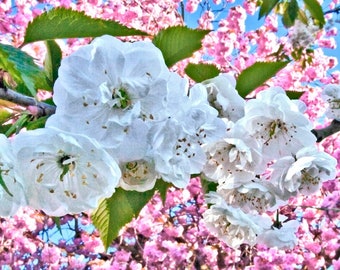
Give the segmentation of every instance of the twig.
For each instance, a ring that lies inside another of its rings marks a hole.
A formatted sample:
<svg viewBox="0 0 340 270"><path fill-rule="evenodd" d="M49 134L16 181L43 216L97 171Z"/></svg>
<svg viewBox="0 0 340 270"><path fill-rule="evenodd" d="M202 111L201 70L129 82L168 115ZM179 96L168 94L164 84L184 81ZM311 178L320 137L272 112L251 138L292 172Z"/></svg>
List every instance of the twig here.
<svg viewBox="0 0 340 270"><path fill-rule="evenodd" d="M336 13L336 14L340 13L340 7L337 7L331 10L325 11L323 14L325 15L331 13Z"/></svg>
<svg viewBox="0 0 340 270"><path fill-rule="evenodd" d="M35 99L31 97L26 96L15 91L10 89L4 88L0 86L0 99L12 102L21 106L27 107L29 106L33 106L35 107L37 111L36 110L35 116L39 117L43 116L47 116L51 115L55 113L56 107L53 105L48 104L43 102L40 102Z"/></svg>
<svg viewBox="0 0 340 270"><path fill-rule="evenodd" d="M317 142L320 142L327 137L340 131L340 121L335 119L334 119L329 126L326 127L321 129L313 129L312 132L316 137L317 138Z"/></svg>

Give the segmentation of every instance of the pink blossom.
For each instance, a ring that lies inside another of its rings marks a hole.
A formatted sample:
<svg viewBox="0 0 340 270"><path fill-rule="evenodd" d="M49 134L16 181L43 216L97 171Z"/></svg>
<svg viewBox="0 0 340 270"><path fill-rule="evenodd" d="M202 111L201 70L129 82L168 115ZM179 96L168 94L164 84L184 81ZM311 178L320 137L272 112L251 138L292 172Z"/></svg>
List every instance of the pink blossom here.
<svg viewBox="0 0 340 270"><path fill-rule="evenodd" d="M198 6L201 1L199 0L188 0L185 7L188 12L193 13L197 10Z"/></svg>
<svg viewBox="0 0 340 270"><path fill-rule="evenodd" d="M313 243L306 243L305 247L309 250L315 254L318 254L321 250L322 248L319 243L315 243L311 242Z"/></svg>
<svg viewBox="0 0 340 270"><path fill-rule="evenodd" d="M104 248L102 243L99 239L92 236L90 236L86 234L82 234L81 237L84 244L84 248L87 252L94 253L99 253L104 251Z"/></svg>
<svg viewBox="0 0 340 270"><path fill-rule="evenodd" d="M252 15L254 15L256 11L257 7L257 5L256 1L248 0L243 2L243 6L245 9L247 13L247 14Z"/></svg>
<svg viewBox="0 0 340 270"><path fill-rule="evenodd" d="M43 261L47 263L52 265L53 264L57 264L60 258L60 253L59 249L53 246L45 245L43 251L42 249L41 257Z"/></svg>
<svg viewBox="0 0 340 270"><path fill-rule="evenodd" d="M327 39L320 39L318 40L318 44L320 47L334 49L336 48L336 42L334 38L329 38Z"/></svg>
<svg viewBox="0 0 340 270"><path fill-rule="evenodd" d="M308 220L312 220L315 216L316 212L314 209L305 209L304 213L303 214L303 218Z"/></svg>
<svg viewBox="0 0 340 270"><path fill-rule="evenodd" d="M119 251L116 251L115 254L116 260L120 262L127 262L129 259L131 255L131 253L129 252L127 252L123 250Z"/></svg>
<svg viewBox="0 0 340 270"><path fill-rule="evenodd" d="M170 226L172 227L165 227L164 229L164 233L169 237L173 238L177 237L181 237L183 235L184 229L182 226L174 227Z"/></svg>
<svg viewBox="0 0 340 270"><path fill-rule="evenodd" d="M336 260L333 260L332 263L333 266L335 270L336 270L340 269L340 259Z"/></svg>
<svg viewBox="0 0 340 270"><path fill-rule="evenodd" d="M277 32L278 30L278 19L276 14L275 13L268 15L265 19L265 26L267 30L268 28L268 31Z"/></svg>
<svg viewBox="0 0 340 270"><path fill-rule="evenodd" d="M143 255L146 259L146 262L160 262L164 260L167 255L167 254L160 250L159 250L155 241L149 241L144 245Z"/></svg>
<svg viewBox="0 0 340 270"><path fill-rule="evenodd" d="M327 229L329 230L323 230L322 235L322 239L325 241L329 241L333 239L336 239L337 237L337 232L332 229Z"/></svg>
<svg viewBox="0 0 340 270"><path fill-rule="evenodd" d="M336 36L338 33L338 28L334 27L332 27L326 31L326 36L330 37L331 36Z"/></svg>
<svg viewBox="0 0 340 270"><path fill-rule="evenodd" d="M227 26L234 31L243 33L245 30L245 25L246 13L245 9L240 6L236 6L236 7L231 8L228 15L226 19L227 21Z"/></svg>
<svg viewBox="0 0 340 270"><path fill-rule="evenodd" d="M85 265L85 259L84 255L80 255L78 258L74 257L69 257L68 262L68 267L70 267L72 269L84 269Z"/></svg>
<svg viewBox="0 0 340 270"><path fill-rule="evenodd" d="M214 19L215 18L214 13L210 11L206 11L200 18L198 22L200 28L205 29L211 30L213 29L213 25L212 22Z"/></svg>

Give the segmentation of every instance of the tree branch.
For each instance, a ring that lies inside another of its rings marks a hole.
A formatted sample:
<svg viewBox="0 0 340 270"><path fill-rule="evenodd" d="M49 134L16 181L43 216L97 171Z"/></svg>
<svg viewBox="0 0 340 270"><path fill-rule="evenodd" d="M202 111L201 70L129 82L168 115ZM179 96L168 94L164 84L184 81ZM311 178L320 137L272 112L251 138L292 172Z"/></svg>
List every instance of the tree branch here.
<svg viewBox="0 0 340 270"><path fill-rule="evenodd" d="M326 11L325 10L324 15L332 13L338 13L336 14L340 13L340 7L337 7L331 10Z"/></svg>
<svg viewBox="0 0 340 270"><path fill-rule="evenodd" d="M185 20L185 10L183 1L181 1L180 4L181 15L184 23Z"/></svg>
<svg viewBox="0 0 340 270"><path fill-rule="evenodd" d="M54 114L55 112L56 107L52 105L42 102L40 102L35 99L31 97L26 96L15 91L10 89L4 88L1 84L0 87L0 99L12 102L21 106L27 107L30 106L34 106L37 110L34 115L38 117L44 116L48 116Z"/></svg>
<svg viewBox="0 0 340 270"><path fill-rule="evenodd" d="M340 131L340 121L335 119L334 119L329 126L326 127L321 129L313 129L312 132L316 137L317 138L317 142L320 142L327 137L331 135Z"/></svg>

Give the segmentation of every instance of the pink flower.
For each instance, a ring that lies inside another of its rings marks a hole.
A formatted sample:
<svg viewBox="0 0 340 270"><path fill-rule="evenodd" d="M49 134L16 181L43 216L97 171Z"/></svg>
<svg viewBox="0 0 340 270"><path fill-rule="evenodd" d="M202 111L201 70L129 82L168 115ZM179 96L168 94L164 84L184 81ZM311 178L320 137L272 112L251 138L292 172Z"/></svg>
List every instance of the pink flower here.
<svg viewBox="0 0 340 270"><path fill-rule="evenodd" d="M120 262L128 262L130 258L131 254L131 253L124 250L119 250L114 253L115 257L116 260Z"/></svg>
<svg viewBox="0 0 340 270"><path fill-rule="evenodd" d="M243 6L245 9L247 13L248 14L250 15L254 15L258 6L257 5L256 1L248 0L243 2Z"/></svg>
<svg viewBox="0 0 340 270"><path fill-rule="evenodd" d="M330 37L328 36L336 36L338 33L338 29L335 27L331 27L331 28L327 30L326 35L326 36Z"/></svg>
<svg viewBox="0 0 340 270"><path fill-rule="evenodd" d="M340 269L340 259L336 260L333 260L332 263L333 266L335 270L336 270Z"/></svg>
<svg viewBox="0 0 340 270"><path fill-rule="evenodd" d="M60 251L57 247L53 246L45 245L41 253L41 257L44 262L50 264L57 264L60 258Z"/></svg>
<svg viewBox="0 0 340 270"><path fill-rule="evenodd" d="M82 241L84 244L84 250L86 250L88 252L99 253L104 251L104 248L102 242L97 238L84 233L84 234L81 235Z"/></svg>
<svg viewBox="0 0 340 270"><path fill-rule="evenodd" d="M85 268L86 262L85 264L85 259L84 255L80 255L79 257L71 257L71 255L68 259L68 267L71 269L78 269L80 270Z"/></svg>
<svg viewBox="0 0 340 270"><path fill-rule="evenodd" d="M317 254L321 252L322 246L321 247L320 243L314 242L310 243L306 243L305 246L306 248L315 254Z"/></svg>
<svg viewBox="0 0 340 270"><path fill-rule="evenodd" d="M320 47L334 49L336 48L336 42L334 38L330 38L328 39L320 39L318 40L318 44Z"/></svg>
<svg viewBox="0 0 340 270"><path fill-rule="evenodd" d="M331 239L336 239L338 237L338 233L336 232L332 229L327 229L329 230L323 230L322 233L322 237L323 241L327 242L328 241L333 240Z"/></svg>
<svg viewBox="0 0 340 270"><path fill-rule="evenodd" d="M201 1L199 0L188 0L186 4L186 9L188 12L193 13L197 10L198 6Z"/></svg>
<svg viewBox="0 0 340 270"><path fill-rule="evenodd" d="M207 11L203 13L203 14L200 18L198 22L199 23L199 27L203 29L213 30L213 26L212 21L213 21L215 17L213 12L209 11Z"/></svg>

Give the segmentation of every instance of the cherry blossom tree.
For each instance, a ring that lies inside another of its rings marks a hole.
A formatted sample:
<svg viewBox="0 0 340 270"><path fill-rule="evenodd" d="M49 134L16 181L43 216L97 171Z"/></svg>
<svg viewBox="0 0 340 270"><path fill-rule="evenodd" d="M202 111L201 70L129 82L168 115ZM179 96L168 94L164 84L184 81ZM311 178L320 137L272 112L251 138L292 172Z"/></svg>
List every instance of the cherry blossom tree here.
<svg viewBox="0 0 340 270"><path fill-rule="evenodd" d="M0 264L3 269L330 269L340 269L339 237L340 215L340 172L339 109L340 79L337 58L326 53L336 48L338 1L321 6L316 0L292 1L182 1L45 1L1 1L0 6L0 132L0 200L2 204L0 211ZM246 20L255 16L264 22L255 29L248 31ZM184 26L198 13L196 30Z"/></svg>

